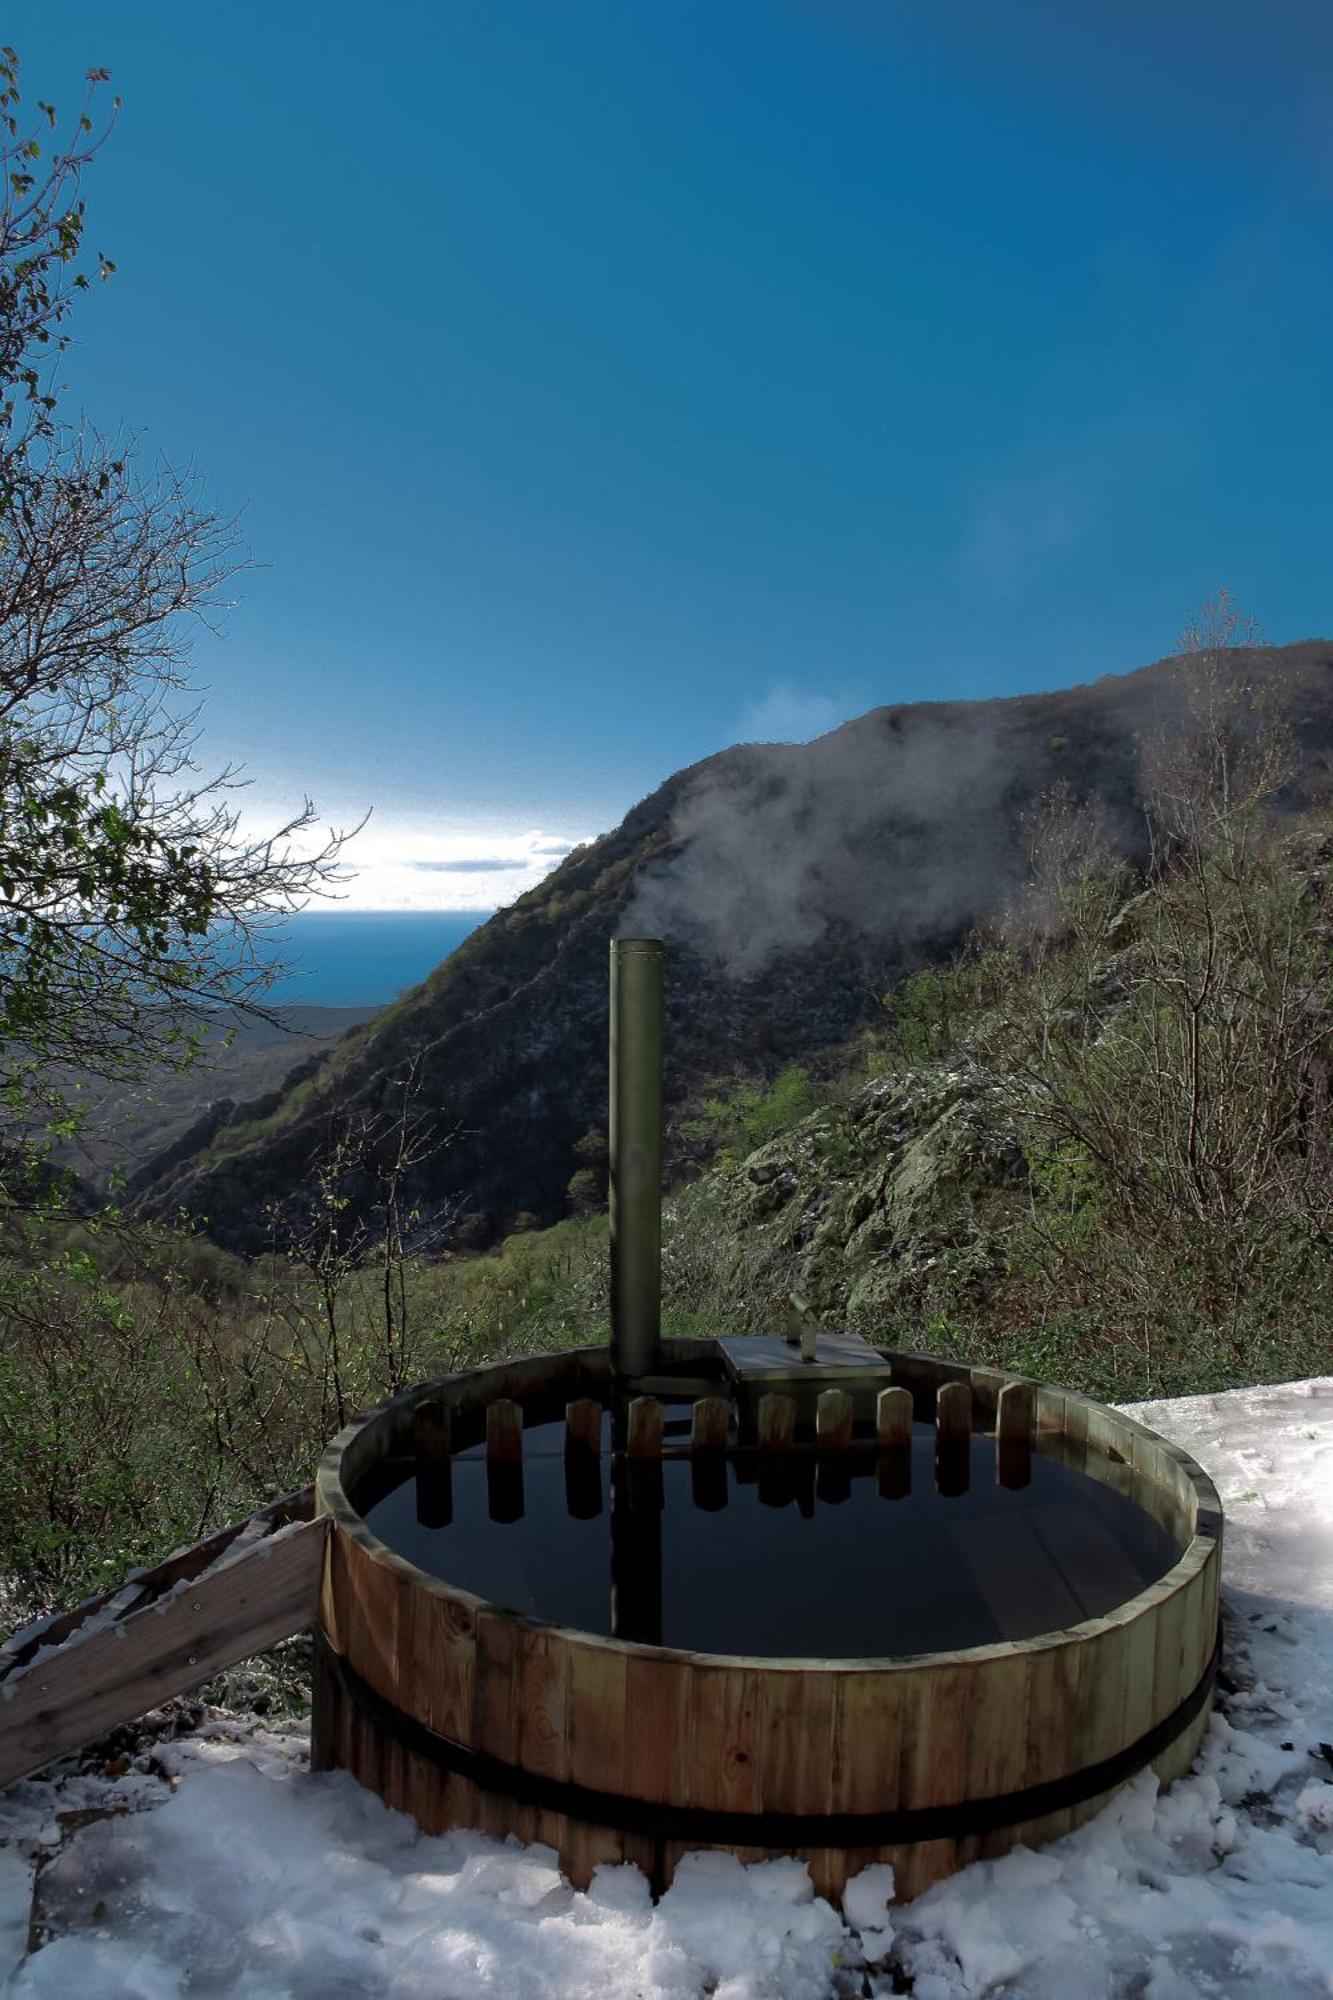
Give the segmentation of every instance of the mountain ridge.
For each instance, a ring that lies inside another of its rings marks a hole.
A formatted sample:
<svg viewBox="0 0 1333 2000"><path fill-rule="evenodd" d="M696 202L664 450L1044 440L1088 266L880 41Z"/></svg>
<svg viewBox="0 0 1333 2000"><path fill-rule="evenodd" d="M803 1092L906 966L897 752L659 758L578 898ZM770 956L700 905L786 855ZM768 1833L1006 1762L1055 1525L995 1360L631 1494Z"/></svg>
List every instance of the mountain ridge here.
<svg viewBox="0 0 1333 2000"><path fill-rule="evenodd" d="M428 1236L462 1225L476 1244L524 1220L551 1221L567 1210L567 1184L605 1123L606 947L618 929L667 937L667 1104L713 1075L767 1075L839 1044L878 1008L878 995L916 965L946 956L977 921L997 914L1023 879L1025 828L1037 801L1059 783L1096 804L1111 844L1132 859L1142 851L1138 745L1145 732L1174 725L1188 710L1192 658L1176 656L1076 687L974 701L903 704L874 709L807 745L736 745L673 774L610 831L572 853L542 882L479 928L417 988L341 1042L260 1116L243 1104L199 1149L150 1162L136 1179L136 1206L153 1215L189 1213L225 1248L252 1252L268 1239L264 1208L299 1205L331 1128L346 1120L372 1127L392 1119L407 1071L416 1072L415 1109L433 1144L403 1190ZM1324 783L1333 749L1333 642L1314 640L1226 655L1227 672L1282 691L1299 753L1298 793ZM353 1215L375 1201L375 1147L344 1188Z"/></svg>

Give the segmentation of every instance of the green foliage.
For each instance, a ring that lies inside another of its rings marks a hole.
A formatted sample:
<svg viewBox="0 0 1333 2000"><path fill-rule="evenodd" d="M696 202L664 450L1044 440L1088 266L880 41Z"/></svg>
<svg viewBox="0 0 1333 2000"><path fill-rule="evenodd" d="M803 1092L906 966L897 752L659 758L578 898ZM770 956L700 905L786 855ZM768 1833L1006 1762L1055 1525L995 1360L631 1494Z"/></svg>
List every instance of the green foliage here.
<svg viewBox="0 0 1333 2000"><path fill-rule="evenodd" d="M58 132L56 107L38 99L35 126L25 130L22 118L18 52L8 45L0 49L0 298L0 429L12 434L21 421L20 401L25 407L31 436L49 436L56 402L50 388L49 356L62 350L68 338L60 330L72 304L72 294L88 289L90 275L78 266L84 238L85 208L77 193L80 173L98 147L91 111L110 74L101 68L87 71L85 101L65 142L50 153L48 135ZM0 500L7 505L20 499L21 481L14 481L17 465L10 467ZM106 280L116 267L99 253L96 259L98 275Z"/></svg>
<svg viewBox="0 0 1333 2000"><path fill-rule="evenodd" d="M0 1274L0 1577L14 1622L97 1588L201 1532L220 1494L216 1454L200 1432L192 1370L160 1314L110 1288L89 1253L70 1251L37 1270L9 1264Z"/></svg>
<svg viewBox="0 0 1333 2000"><path fill-rule="evenodd" d="M803 1118L815 1099L815 1085L807 1068L793 1064L782 1070L770 1084L745 1078L703 1097L696 1108L677 1119L676 1131L681 1139L720 1160L732 1160L760 1147Z"/></svg>
<svg viewBox="0 0 1333 2000"><path fill-rule="evenodd" d="M906 1069L946 1060L954 1053L967 1030L983 1015L997 976L996 960L969 955L948 966L923 968L880 999L884 1017L881 1045L891 1064Z"/></svg>
<svg viewBox="0 0 1333 2000"><path fill-rule="evenodd" d="M586 1213L601 1205L604 1189L602 1176L592 1168L580 1168L571 1176L567 1185L566 1194L571 1210L576 1213Z"/></svg>
<svg viewBox="0 0 1333 2000"><path fill-rule="evenodd" d="M393 1317L385 1322L385 1267L371 1258L336 1273L333 1287L287 1257L264 1258L247 1268L191 1240L92 1225L33 1224L0 1255L0 1629L94 1590L309 1478L342 1413L371 1406L404 1383L510 1354L606 1342L606 1218L593 1216L509 1239L496 1252L474 1259L401 1258L393 1267Z"/></svg>

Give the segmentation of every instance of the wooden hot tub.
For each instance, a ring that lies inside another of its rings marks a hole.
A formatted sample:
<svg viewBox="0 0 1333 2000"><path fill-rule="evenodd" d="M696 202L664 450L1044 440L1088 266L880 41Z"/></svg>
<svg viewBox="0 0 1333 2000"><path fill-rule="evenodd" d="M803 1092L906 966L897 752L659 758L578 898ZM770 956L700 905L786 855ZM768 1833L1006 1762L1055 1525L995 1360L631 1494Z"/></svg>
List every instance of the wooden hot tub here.
<svg viewBox="0 0 1333 2000"><path fill-rule="evenodd" d="M602 1349L552 1355L448 1377L398 1397L342 1432L322 1460L316 1505L330 1520L317 1633L312 1759L318 1768L343 1768L432 1833L459 1825L551 1844L577 1886L599 1861L635 1861L660 1892L685 1851L721 1845L748 1859L794 1853L807 1863L818 1891L838 1902L847 1878L872 1861L892 1862L901 1899L976 1859L1052 1839L1091 1817L1132 1774L1150 1764L1165 1782L1188 1770L1209 1715L1217 1656L1221 1512L1211 1481L1185 1453L1134 1422L1077 1394L925 1357L885 1352L880 1384L897 1384L909 1423L971 1423L984 1441L1006 1388L1029 1419L1032 1448L1131 1498L1171 1539L1166 1572L1101 1615L1018 1639L942 1651L852 1658L709 1652L572 1628L506 1608L419 1566L373 1533L360 1508L384 1467L411 1463L446 1411L454 1454L478 1447L494 1405L537 1425L612 1397L610 1356ZM762 1417L777 1448L827 1456L843 1439L789 1424L771 1398ZM717 1365L715 1342L666 1342L667 1365L706 1373ZM754 1411L736 1397L734 1443L756 1444ZM867 1387L856 1406L863 1452L877 1450ZM695 1448L728 1449L695 1415ZM492 1451L514 1449L495 1422Z"/></svg>

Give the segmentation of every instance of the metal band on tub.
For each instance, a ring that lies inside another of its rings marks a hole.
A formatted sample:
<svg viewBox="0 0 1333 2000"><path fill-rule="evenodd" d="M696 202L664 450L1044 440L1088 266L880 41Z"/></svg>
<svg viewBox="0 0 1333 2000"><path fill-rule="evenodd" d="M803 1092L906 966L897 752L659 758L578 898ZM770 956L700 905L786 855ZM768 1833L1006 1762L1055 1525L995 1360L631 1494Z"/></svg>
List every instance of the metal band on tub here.
<svg viewBox="0 0 1333 2000"><path fill-rule="evenodd" d="M479 1788L524 1805L594 1825L671 1842L777 1848L869 1848L980 1834L1068 1809L1116 1788L1168 1748L1200 1714L1213 1691L1220 1660L1220 1639L1199 1682L1171 1712L1136 1741L1107 1758L1057 1778L1003 1794L942 1805L863 1812L799 1813L789 1811L720 1809L648 1801L536 1773L443 1736L379 1695L317 1631L313 1634L317 1659L348 1700L381 1734Z"/></svg>

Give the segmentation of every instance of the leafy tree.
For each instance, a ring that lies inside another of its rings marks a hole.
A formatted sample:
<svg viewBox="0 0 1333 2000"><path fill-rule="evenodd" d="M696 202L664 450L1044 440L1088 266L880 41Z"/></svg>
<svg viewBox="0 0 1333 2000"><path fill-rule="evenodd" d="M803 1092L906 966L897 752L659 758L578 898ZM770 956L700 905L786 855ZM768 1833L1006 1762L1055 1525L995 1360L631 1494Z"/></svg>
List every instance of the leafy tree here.
<svg viewBox="0 0 1333 2000"><path fill-rule="evenodd" d="M89 71L87 97L69 135L59 139L55 108L40 102L31 124L22 115L16 52L0 49L0 808L0 1084L15 1133L60 1104L59 1066L102 1077L135 1077L156 1060L182 1065L193 1058L203 1017L219 1007L256 1007L273 975L264 934L334 876L342 837L303 839L315 818L309 800L288 824L260 839L241 825L234 769L205 774L186 666L192 622L209 619L238 563L235 538L183 479L143 467L132 450L63 417L56 372L74 299L89 284L80 178L110 129L94 129L107 72ZM104 279L114 267L99 254L94 266Z"/></svg>

